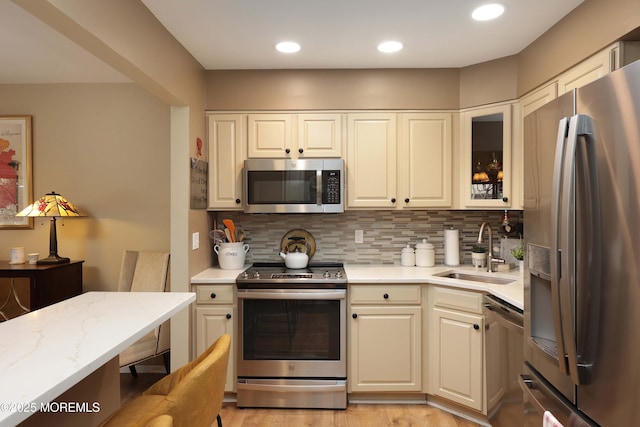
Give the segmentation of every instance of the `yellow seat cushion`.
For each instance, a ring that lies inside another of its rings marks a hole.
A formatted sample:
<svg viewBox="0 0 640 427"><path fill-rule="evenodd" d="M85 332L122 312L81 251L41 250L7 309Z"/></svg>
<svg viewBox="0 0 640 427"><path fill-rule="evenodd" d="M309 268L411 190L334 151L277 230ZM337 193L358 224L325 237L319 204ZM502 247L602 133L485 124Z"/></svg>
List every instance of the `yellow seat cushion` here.
<svg viewBox="0 0 640 427"><path fill-rule="evenodd" d="M177 427L209 427L213 423L221 408L224 395L224 390L230 345L230 336L226 334L219 338L199 357L173 373L163 378L149 388L140 396L126 404L104 422L101 426L108 427L121 427L144 426L154 418L160 415L170 415L173 419L173 425Z"/></svg>

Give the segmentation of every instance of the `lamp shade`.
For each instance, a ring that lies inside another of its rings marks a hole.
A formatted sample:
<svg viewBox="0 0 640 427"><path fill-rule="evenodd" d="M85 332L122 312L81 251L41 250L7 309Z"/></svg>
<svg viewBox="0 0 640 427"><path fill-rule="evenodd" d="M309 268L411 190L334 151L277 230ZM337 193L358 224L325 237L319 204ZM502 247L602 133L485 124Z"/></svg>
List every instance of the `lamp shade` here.
<svg viewBox="0 0 640 427"><path fill-rule="evenodd" d="M16 214L16 216L37 217L45 216L48 217L83 217L87 215L78 210L75 206L60 195L54 192L51 192L41 197L34 203L28 206L20 212Z"/></svg>
<svg viewBox="0 0 640 427"><path fill-rule="evenodd" d="M84 217L86 215L77 209L63 197L55 192L50 192L41 197L34 203L28 206L15 216L38 217L51 217L50 232L50 250L49 257L39 260L37 264L55 264L69 262L70 258L60 257L57 252L57 242L56 217Z"/></svg>

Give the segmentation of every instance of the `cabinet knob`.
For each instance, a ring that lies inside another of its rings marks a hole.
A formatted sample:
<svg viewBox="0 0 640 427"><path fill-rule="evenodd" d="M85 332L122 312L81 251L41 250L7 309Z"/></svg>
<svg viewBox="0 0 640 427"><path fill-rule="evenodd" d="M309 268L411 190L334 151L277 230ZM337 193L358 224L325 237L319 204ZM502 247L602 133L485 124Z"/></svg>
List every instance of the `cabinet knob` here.
<svg viewBox="0 0 640 427"><path fill-rule="evenodd" d="M304 151L303 148L299 148L298 151L301 155Z"/></svg>
<svg viewBox="0 0 640 427"><path fill-rule="evenodd" d="M395 203L396 202L396 198L391 198L391 203Z"/></svg>
<svg viewBox="0 0 640 427"><path fill-rule="evenodd" d="M285 151L288 155L291 151L289 148L286 148Z"/></svg>
<svg viewBox="0 0 640 427"><path fill-rule="evenodd" d="M387 293L386 292L383 296L384 299L388 299L389 298L389 294Z"/></svg>
<svg viewBox="0 0 640 427"><path fill-rule="evenodd" d="M475 330L479 330L479 328L480 328L478 324L474 324L473 327Z"/></svg>
<svg viewBox="0 0 640 427"><path fill-rule="evenodd" d="M509 199L507 198L509 197L503 197L502 200L503 202L507 203Z"/></svg>
<svg viewBox="0 0 640 427"><path fill-rule="evenodd" d="M233 318L232 317L232 315L228 313L227 315L226 313L226 318L229 319Z"/></svg>
<svg viewBox="0 0 640 427"><path fill-rule="evenodd" d="M352 316L353 319L355 319L359 316L355 313L353 313Z"/></svg>
<svg viewBox="0 0 640 427"><path fill-rule="evenodd" d="M410 201L410 199L408 198L406 198L404 199L405 203L409 203Z"/></svg>
<svg viewBox="0 0 640 427"><path fill-rule="evenodd" d="M211 293L210 296L212 299L215 299L217 295L215 293Z"/></svg>
<svg viewBox="0 0 640 427"><path fill-rule="evenodd" d="M235 202L236 204L240 204L241 202L241 200L240 199L236 199Z"/></svg>

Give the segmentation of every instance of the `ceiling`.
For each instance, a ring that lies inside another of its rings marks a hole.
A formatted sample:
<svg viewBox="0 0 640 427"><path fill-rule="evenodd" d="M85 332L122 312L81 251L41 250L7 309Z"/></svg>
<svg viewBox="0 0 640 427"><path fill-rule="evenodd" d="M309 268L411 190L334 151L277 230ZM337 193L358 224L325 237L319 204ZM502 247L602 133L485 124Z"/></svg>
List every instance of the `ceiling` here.
<svg viewBox="0 0 640 427"><path fill-rule="evenodd" d="M243 69L411 68L458 68L518 53L584 0L497 0L507 6L504 15L494 21L476 22L470 18L472 7L488 2L483 0L269 0L140 0L190 53L208 70ZM0 30L0 46L4 58L12 59L0 66L0 83L103 82L129 81L126 77L50 28L9 0L0 0L0 15L4 18ZM380 54L376 49L377 43L390 39L401 41L405 46L402 51L392 54ZM283 54L274 50L275 42L294 39L303 46L297 54Z"/></svg>

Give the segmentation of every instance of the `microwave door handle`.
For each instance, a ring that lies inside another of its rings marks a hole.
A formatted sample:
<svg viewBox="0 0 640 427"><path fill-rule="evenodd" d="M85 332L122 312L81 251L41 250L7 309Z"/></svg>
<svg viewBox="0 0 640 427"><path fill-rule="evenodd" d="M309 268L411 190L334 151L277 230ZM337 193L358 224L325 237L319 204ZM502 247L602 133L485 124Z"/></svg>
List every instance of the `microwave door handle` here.
<svg viewBox="0 0 640 427"><path fill-rule="evenodd" d="M561 309L559 288L561 275L560 267L562 256L559 246L559 236L560 230L562 186L566 135L568 130L569 120L565 117L559 121L557 136L552 186L551 209L551 246L550 251L551 295L552 309L554 321L554 327L556 338L558 363L560 371L564 374L569 374L565 356L562 322L562 313Z"/></svg>
<svg viewBox="0 0 640 427"><path fill-rule="evenodd" d="M323 174L322 170L317 170L316 173L316 203L317 205L321 205L323 201L323 197L322 174Z"/></svg>

